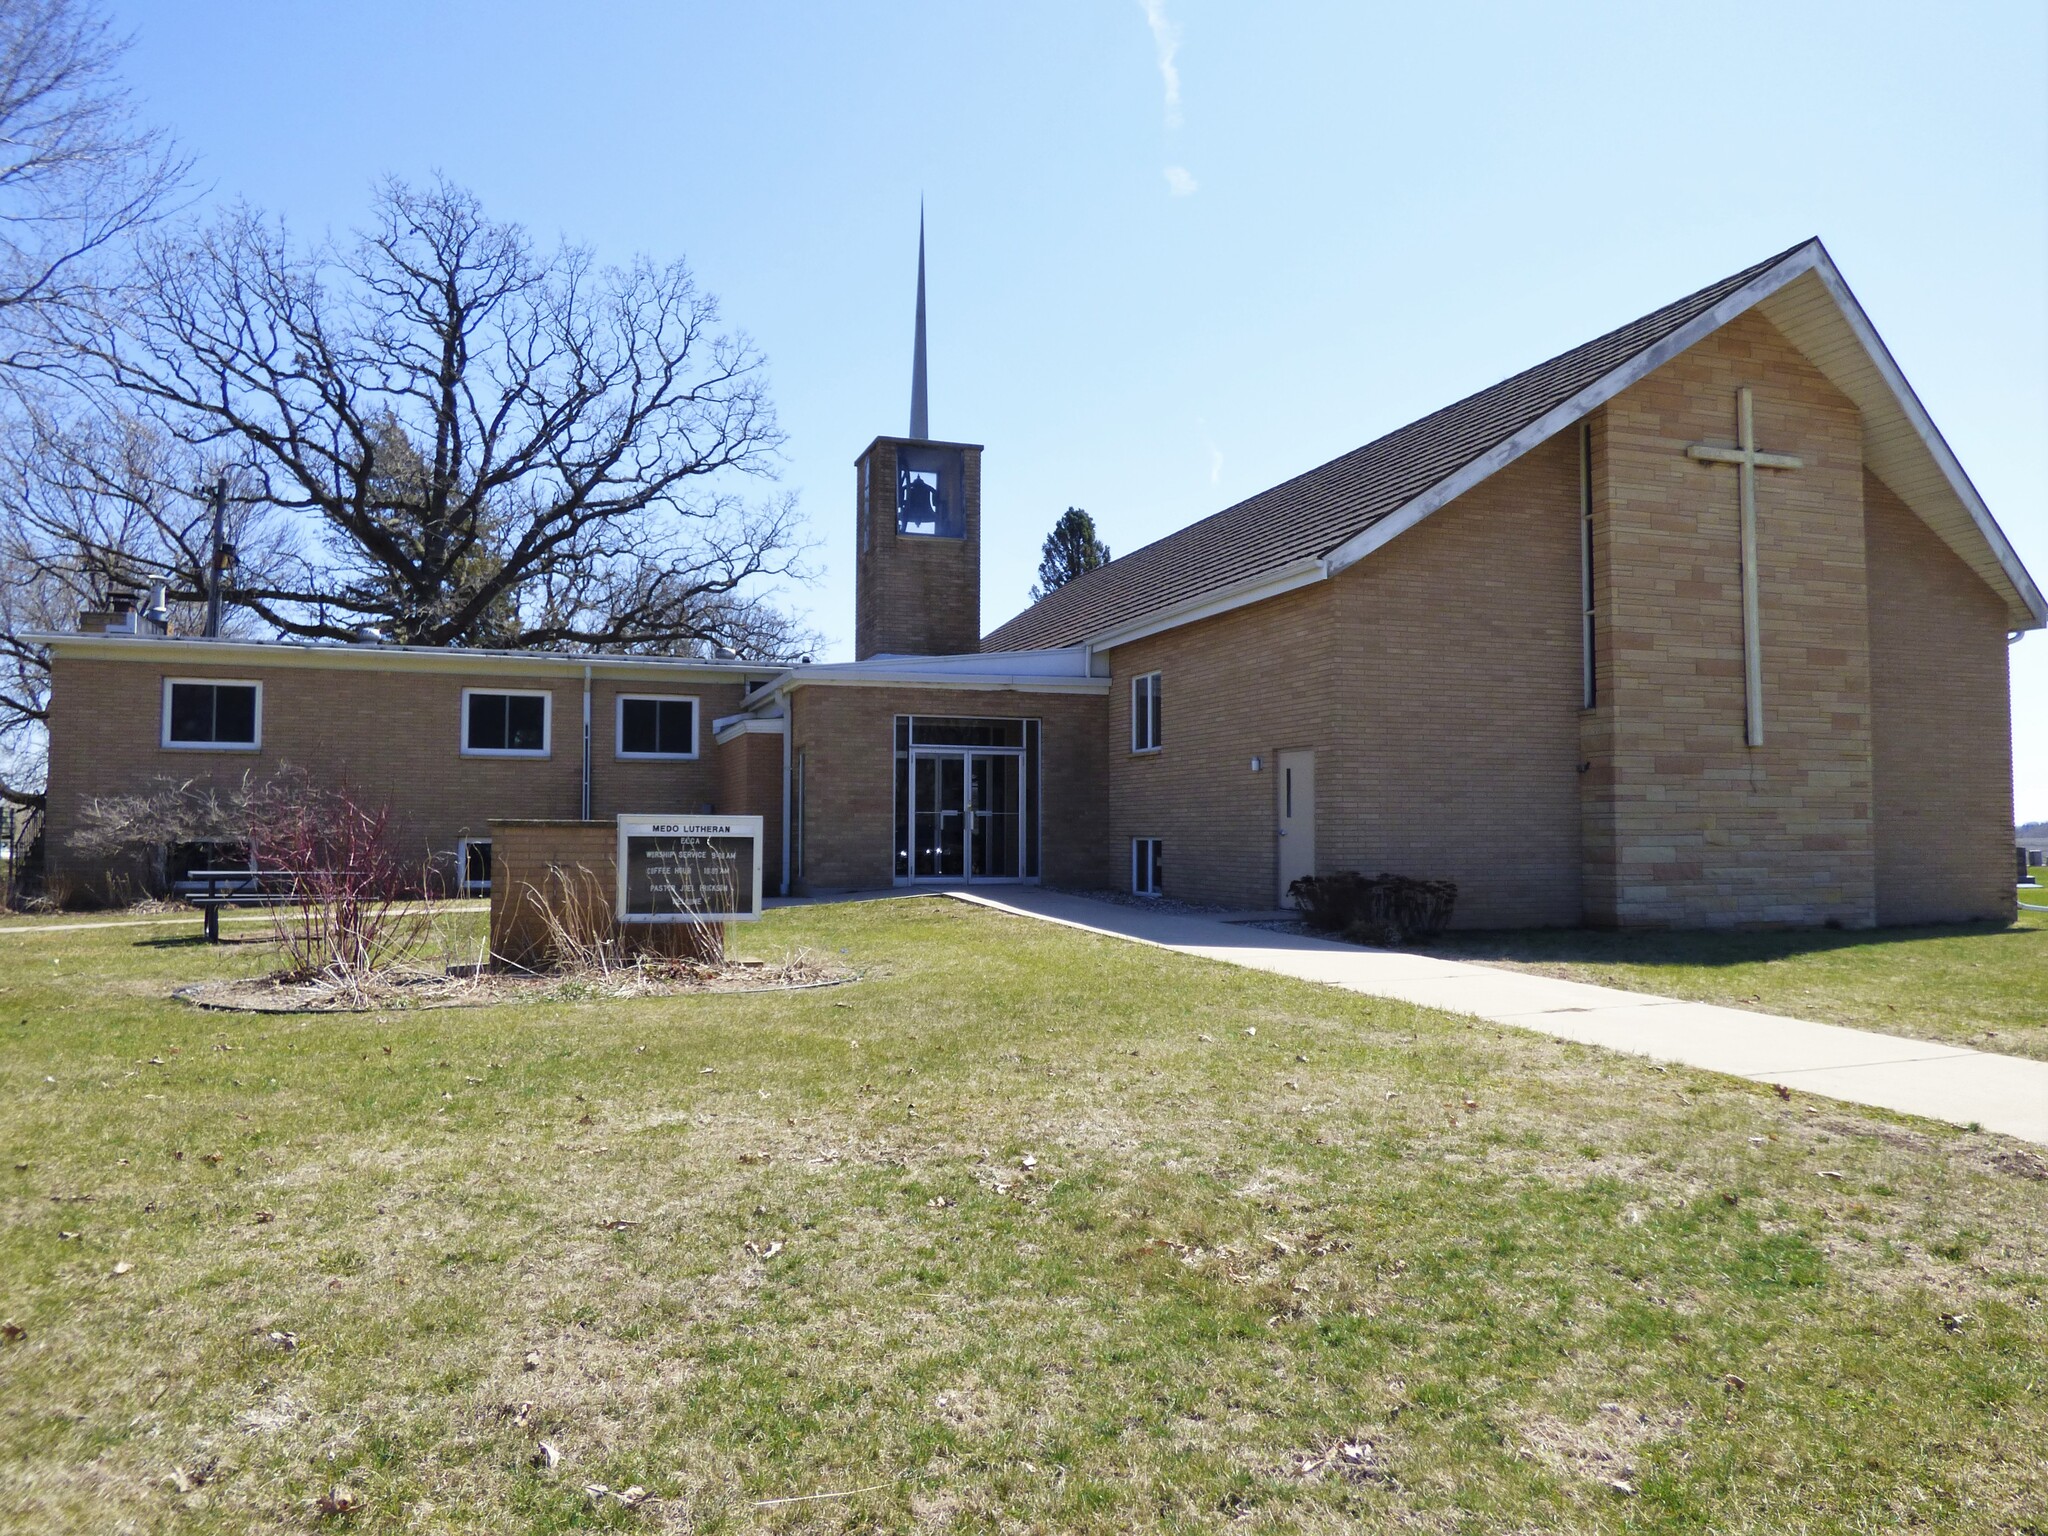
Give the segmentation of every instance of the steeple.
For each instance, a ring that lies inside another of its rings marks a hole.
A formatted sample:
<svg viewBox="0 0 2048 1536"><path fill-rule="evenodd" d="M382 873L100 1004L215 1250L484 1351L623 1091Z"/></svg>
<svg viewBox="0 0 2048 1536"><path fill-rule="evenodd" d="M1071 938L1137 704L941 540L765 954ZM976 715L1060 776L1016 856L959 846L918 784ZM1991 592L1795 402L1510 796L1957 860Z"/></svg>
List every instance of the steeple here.
<svg viewBox="0 0 2048 1536"><path fill-rule="evenodd" d="M914 352L912 379L909 437L914 440L929 440L927 378L924 210L920 202L920 214Z"/></svg>

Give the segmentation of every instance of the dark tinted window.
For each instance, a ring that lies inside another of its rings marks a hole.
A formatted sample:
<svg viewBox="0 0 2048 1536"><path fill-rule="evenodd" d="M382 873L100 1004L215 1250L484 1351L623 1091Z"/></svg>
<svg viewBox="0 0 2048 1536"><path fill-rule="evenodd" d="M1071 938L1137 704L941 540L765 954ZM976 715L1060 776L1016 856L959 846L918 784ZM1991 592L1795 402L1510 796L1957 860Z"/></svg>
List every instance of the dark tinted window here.
<svg viewBox="0 0 2048 1536"><path fill-rule="evenodd" d="M533 696L507 696L509 745L515 750L540 751L545 745L545 699Z"/></svg>
<svg viewBox="0 0 2048 1536"><path fill-rule="evenodd" d="M540 752L546 749L546 700L544 696L474 692L469 695L465 744L470 750Z"/></svg>
<svg viewBox="0 0 2048 1536"><path fill-rule="evenodd" d="M172 683L169 713L169 740L174 743L189 744L253 745L257 738L257 688L250 684Z"/></svg>
<svg viewBox="0 0 2048 1536"><path fill-rule="evenodd" d="M694 703L683 699L628 699L621 700L620 751L635 755L668 755L687 756L694 751Z"/></svg>

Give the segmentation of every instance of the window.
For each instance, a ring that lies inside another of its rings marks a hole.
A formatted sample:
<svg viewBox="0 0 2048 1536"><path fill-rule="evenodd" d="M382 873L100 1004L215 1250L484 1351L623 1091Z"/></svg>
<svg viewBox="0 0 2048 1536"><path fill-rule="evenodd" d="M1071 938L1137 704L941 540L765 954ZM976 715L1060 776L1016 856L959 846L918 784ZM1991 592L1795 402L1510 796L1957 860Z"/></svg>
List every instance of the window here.
<svg viewBox="0 0 2048 1536"><path fill-rule="evenodd" d="M464 728L462 752L466 755L546 757L550 749L551 694L544 692L483 691L466 689L463 693Z"/></svg>
<svg viewBox="0 0 2048 1536"><path fill-rule="evenodd" d="M961 487L963 458L958 450L900 445L896 449L897 471L897 530L898 534L962 539L966 532Z"/></svg>
<svg viewBox="0 0 2048 1536"><path fill-rule="evenodd" d="M1582 667L1582 706L1590 709L1597 705L1596 630L1595 545L1593 519L1590 425L1583 423L1580 438L1581 466L1581 485Z"/></svg>
<svg viewBox="0 0 2048 1536"><path fill-rule="evenodd" d="M161 744L168 749L256 751L261 745L261 683L165 679Z"/></svg>
<svg viewBox="0 0 2048 1536"><path fill-rule="evenodd" d="M490 895L492 879L492 844L490 839L461 839L458 849L461 893L465 895Z"/></svg>
<svg viewBox="0 0 2048 1536"><path fill-rule="evenodd" d="M697 756L696 737L697 700L687 697L620 695L618 702L616 755L621 758L690 759Z"/></svg>
<svg viewBox="0 0 2048 1536"><path fill-rule="evenodd" d="M1133 838L1132 843L1132 890L1134 894L1151 897L1160 896L1163 890L1163 840L1158 838Z"/></svg>
<svg viewBox="0 0 2048 1536"><path fill-rule="evenodd" d="M1162 748L1161 674L1155 672L1134 678L1132 684L1132 752L1137 753L1158 751Z"/></svg>

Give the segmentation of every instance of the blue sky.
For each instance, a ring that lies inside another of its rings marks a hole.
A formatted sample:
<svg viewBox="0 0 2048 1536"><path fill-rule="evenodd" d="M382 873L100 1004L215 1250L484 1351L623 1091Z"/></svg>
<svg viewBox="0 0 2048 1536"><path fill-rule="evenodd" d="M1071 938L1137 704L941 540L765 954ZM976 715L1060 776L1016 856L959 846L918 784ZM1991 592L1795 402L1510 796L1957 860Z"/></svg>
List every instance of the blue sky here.
<svg viewBox="0 0 2048 1536"><path fill-rule="evenodd" d="M872 436L906 428L917 203L929 205L933 434L986 443L984 623L1022 607L1043 534L1066 505L1086 506L1121 553L1811 234L1820 234L2037 579L2048 581L2048 14L2039 4L1499 5L1222 4L1220 0L1035 0L1035 4L349 3L112 0L116 22L136 35L126 72L148 114L180 135L212 197L243 196L313 234L356 224L377 176L445 173L477 190L492 213L593 245L606 258L683 255L766 352L788 443L782 478L808 509L823 580L791 594L840 657L850 653L853 458ZM2018 813L2048 819L2048 638L2033 636L2014 652Z"/></svg>

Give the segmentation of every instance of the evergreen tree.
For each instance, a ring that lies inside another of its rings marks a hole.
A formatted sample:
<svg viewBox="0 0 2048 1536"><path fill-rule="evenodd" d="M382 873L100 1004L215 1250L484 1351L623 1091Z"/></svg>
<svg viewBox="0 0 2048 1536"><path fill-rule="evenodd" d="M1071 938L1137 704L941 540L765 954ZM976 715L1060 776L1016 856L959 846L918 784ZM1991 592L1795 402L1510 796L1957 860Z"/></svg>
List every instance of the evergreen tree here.
<svg viewBox="0 0 2048 1536"><path fill-rule="evenodd" d="M1098 538L1092 517L1084 510L1069 506L1043 544L1037 584L1030 592L1031 600L1037 602L1078 576L1107 564L1112 557L1110 549Z"/></svg>

